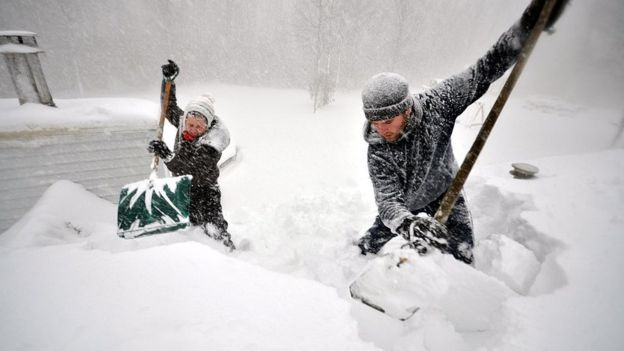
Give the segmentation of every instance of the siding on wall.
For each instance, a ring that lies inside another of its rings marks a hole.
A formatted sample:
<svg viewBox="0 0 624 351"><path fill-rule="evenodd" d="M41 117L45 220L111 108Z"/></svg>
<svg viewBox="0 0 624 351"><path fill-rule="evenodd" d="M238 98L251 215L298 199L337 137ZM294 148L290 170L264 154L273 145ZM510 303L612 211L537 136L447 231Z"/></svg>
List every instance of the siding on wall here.
<svg viewBox="0 0 624 351"><path fill-rule="evenodd" d="M117 203L120 190L123 185L148 178L150 172L151 156L146 150L147 143L155 137L155 129L107 126L109 127L70 129L53 129L34 131L6 132L0 134L0 233L5 231L31 208L50 185L59 180L69 180L83 185L86 189L111 202Z"/></svg>

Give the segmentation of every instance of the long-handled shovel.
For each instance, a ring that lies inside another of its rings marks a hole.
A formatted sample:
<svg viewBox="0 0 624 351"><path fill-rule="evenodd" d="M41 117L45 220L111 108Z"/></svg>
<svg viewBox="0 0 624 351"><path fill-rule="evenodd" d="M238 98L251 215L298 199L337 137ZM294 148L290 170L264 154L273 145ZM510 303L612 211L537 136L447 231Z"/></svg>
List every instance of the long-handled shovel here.
<svg viewBox="0 0 624 351"><path fill-rule="evenodd" d="M121 189L120 198L118 206L118 236L126 238L134 238L142 235L169 232L184 228L190 224L189 217L190 192L192 176L188 175L169 178L157 178L157 170L160 158L154 156L151 167L151 173L149 179L126 185ZM165 91L161 108L161 112L157 134L157 139L162 140L164 122L168 107L171 88L171 79L165 79Z"/></svg>
<svg viewBox="0 0 624 351"><path fill-rule="evenodd" d="M531 53L537 42L556 3L563 7L566 2L554 0L547 0L542 10L538 21L529 36L512 71L487 117L477 136L465 158L452 183L444 197L434 217L440 224L445 224L456 201L473 167L485 144L499 116L528 60ZM562 11L561 6L558 11Z"/></svg>
<svg viewBox="0 0 624 351"><path fill-rule="evenodd" d="M538 20L531 32L512 71L472 145L434 217L440 223L445 224L465 182L488 138L507 100L526 64L531 53L553 10L557 3L556 16L560 15L566 1L547 0L542 9ZM387 266L385 270L381 270L377 267L371 267L356 279L350 286L350 292L352 297L361 301L367 305L400 320L405 320L411 317L420 307L417 302L405 298L406 292L386 289L385 294L379 293L386 288L376 288L370 284L379 284L383 279L378 273L382 271L389 275L389 269L398 270L407 262L407 258L399 257L397 262L389 263L378 261L382 264Z"/></svg>

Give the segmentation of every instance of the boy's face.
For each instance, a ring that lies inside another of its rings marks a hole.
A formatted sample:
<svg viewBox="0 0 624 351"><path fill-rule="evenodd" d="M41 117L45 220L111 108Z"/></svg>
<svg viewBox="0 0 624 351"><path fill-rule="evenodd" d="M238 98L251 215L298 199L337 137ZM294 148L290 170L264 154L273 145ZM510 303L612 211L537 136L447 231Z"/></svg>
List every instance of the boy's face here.
<svg viewBox="0 0 624 351"><path fill-rule="evenodd" d="M411 113L411 108L402 113L394 117L388 119L377 121L370 122L372 125L379 134L388 142L394 142L398 140L402 133L404 128L407 123L408 118Z"/></svg>
<svg viewBox="0 0 624 351"><path fill-rule="evenodd" d="M187 115L185 123L185 131L189 133L193 138L197 138L205 133L207 129L207 125L205 119L201 117L195 117L191 115Z"/></svg>

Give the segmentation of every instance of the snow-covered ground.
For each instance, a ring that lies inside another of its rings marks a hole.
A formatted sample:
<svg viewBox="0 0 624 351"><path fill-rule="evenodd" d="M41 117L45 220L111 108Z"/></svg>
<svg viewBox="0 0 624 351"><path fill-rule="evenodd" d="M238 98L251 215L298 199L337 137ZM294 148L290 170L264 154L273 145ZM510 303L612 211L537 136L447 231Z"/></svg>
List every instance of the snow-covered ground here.
<svg viewBox="0 0 624 351"><path fill-rule="evenodd" d="M213 350L621 350L624 346L624 303L621 298L624 242L624 136L616 137L622 122L622 111L579 105L543 96L511 99L465 187L476 230L475 269L438 254L411 260L409 281L415 285L398 284L422 300L422 309L402 323L349 298L348 286L375 258L360 256L353 242L372 224L376 211L366 165L366 145L361 135L363 122L358 92L340 93L333 104L313 115L307 92L218 85L178 87L180 106L200 92L211 91L217 100L216 109L238 142L239 158L222 172L223 207L235 244L246 238L251 244L248 250L227 253L222 246L193 229L131 240L119 239L116 234L116 206L65 180L52 185L30 212L0 237L0 348L8 350L208 349ZM453 141L459 159L464 155L478 130L477 105L472 107L459 119ZM142 117L158 110L147 101L110 99L110 120L118 121L117 112ZM93 102L77 100L59 108L57 116L63 123L76 123ZM28 128L39 123L32 106L17 107L17 101L2 100L0 119L10 113L28 115ZM516 180L509 173L511 162L530 162L541 169L536 179ZM156 100L158 92L142 92L133 97ZM19 127L14 121L1 128L13 130ZM494 98L484 98L486 114ZM173 134L169 127L166 137L170 142Z"/></svg>

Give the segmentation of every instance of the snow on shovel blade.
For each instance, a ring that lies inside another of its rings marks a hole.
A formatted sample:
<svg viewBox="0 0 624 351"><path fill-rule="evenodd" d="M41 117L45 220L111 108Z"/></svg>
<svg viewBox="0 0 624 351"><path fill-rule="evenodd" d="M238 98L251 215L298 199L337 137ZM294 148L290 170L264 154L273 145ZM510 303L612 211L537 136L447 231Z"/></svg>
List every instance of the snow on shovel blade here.
<svg viewBox="0 0 624 351"><path fill-rule="evenodd" d="M169 232L184 228L189 225L189 215L190 193L192 176L186 175L181 177L150 179L126 185L121 190L118 208L118 236L126 238L133 238L143 235Z"/></svg>
<svg viewBox="0 0 624 351"><path fill-rule="evenodd" d="M403 256L393 253L376 258L370 262L364 273L357 278L349 287L352 298L356 299L369 306L392 317L403 321L409 319L422 307L423 297L405 290L403 286L408 279L406 279L410 269L405 269L404 264L408 264L412 253Z"/></svg>
<svg viewBox="0 0 624 351"><path fill-rule="evenodd" d="M484 331L495 327L504 316L504 305L508 298L514 294L509 288L496 278L491 277L448 255L437 252L424 256L420 256L412 250L398 250L372 260L362 274L350 286L351 296L395 319L406 320L419 311L435 310L443 312L457 331Z"/></svg>

